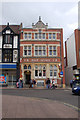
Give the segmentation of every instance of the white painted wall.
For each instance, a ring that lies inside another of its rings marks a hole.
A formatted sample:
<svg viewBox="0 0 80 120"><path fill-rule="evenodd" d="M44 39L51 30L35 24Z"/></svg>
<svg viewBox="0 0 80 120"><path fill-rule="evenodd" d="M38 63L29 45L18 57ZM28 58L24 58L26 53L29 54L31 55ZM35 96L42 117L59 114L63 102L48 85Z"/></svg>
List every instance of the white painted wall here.
<svg viewBox="0 0 80 120"><path fill-rule="evenodd" d="M75 65L77 64L76 59L76 52L75 39L75 34L73 33L69 38L67 41L67 53L68 67L76 66Z"/></svg>
<svg viewBox="0 0 80 120"><path fill-rule="evenodd" d="M18 36L14 36L14 41L13 48L17 48L18 46Z"/></svg>
<svg viewBox="0 0 80 120"><path fill-rule="evenodd" d="M2 36L0 36L0 48L2 48Z"/></svg>
<svg viewBox="0 0 80 120"><path fill-rule="evenodd" d="M2 50L0 50L0 62L2 62Z"/></svg>

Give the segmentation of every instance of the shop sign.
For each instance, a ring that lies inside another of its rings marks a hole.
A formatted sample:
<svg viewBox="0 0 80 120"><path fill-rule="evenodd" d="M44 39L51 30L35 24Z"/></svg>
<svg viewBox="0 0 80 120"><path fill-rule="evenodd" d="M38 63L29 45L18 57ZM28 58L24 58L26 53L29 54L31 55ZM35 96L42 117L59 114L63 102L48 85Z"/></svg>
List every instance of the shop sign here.
<svg viewBox="0 0 80 120"><path fill-rule="evenodd" d="M59 62L61 60L58 58L52 58L48 59L44 58L45 59L41 58L38 59L39 58L37 58L35 59L23 59L23 62ZM20 62L22 62L22 59L20 59Z"/></svg>
<svg viewBox="0 0 80 120"><path fill-rule="evenodd" d="M0 83L6 83L6 76L2 75L0 75Z"/></svg>

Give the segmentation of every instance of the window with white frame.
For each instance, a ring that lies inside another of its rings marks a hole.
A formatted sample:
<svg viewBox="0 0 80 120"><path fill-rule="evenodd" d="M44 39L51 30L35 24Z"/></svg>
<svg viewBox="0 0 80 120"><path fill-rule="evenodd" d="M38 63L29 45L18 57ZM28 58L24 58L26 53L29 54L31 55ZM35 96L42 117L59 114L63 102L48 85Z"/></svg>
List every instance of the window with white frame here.
<svg viewBox="0 0 80 120"><path fill-rule="evenodd" d="M31 46L24 46L24 56L31 56L31 55L32 49L31 51Z"/></svg>
<svg viewBox="0 0 80 120"><path fill-rule="evenodd" d="M27 33L24 33L24 39L27 39L28 35L27 37Z"/></svg>
<svg viewBox="0 0 80 120"><path fill-rule="evenodd" d="M57 65L50 65L50 77L55 77L53 78L57 77Z"/></svg>
<svg viewBox="0 0 80 120"><path fill-rule="evenodd" d="M35 33L35 39L38 39L38 33Z"/></svg>
<svg viewBox="0 0 80 120"><path fill-rule="evenodd" d="M54 65L54 77L57 77L57 67L58 66Z"/></svg>
<svg viewBox="0 0 80 120"><path fill-rule="evenodd" d="M46 56L46 46L35 46L35 56Z"/></svg>
<svg viewBox="0 0 80 120"><path fill-rule="evenodd" d="M49 34L49 39L51 39L52 38L52 34L50 32Z"/></svg>
<svg viewBox="0 0 80 120"><path fill-rule="evenodd" d="M53 33L53 39L56 39L56 35L57 34Z"/></svg>
<svg viewBox="0 0 80 120"><path fill-rule="evenodd" d="M43 39L45 39L45 33L43 33Z"/></svg>
<svg viewBox="0 0 80 120"><path fill-rule="evenodd" d="M28 33L28 38L31 39L31 33Z"/></svg>
<svg viewBox="0 0 80 120"><path fill-rule="evenodd" d="M55 46L49 46L49 56L57 56L57 47Z"/></svg>
<svg viewBox="0 0 80 120"><path fill-rule="evenodd" d="M46 65L35 65L35 77L46 77Z"/></svg>
<svg viewBox="0 0 80 120"><path fill-rule="evenodd" d="M50 77L54 76L53 75L53 67L54 66L50 65Z"/></svg>

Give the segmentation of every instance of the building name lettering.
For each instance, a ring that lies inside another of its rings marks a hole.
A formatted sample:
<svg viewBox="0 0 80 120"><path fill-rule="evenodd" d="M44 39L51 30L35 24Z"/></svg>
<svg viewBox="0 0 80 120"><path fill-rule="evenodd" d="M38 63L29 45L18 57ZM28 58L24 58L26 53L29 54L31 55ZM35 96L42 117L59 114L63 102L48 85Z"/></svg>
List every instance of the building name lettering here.
<svg viewBox="0 0 80 120"><path fill-rule="evenodd" d="M50 58L51 59L24 59L20 61L23 62L21 61L25 62L58 62L59 60L58 59L54 59Z"/></svg>

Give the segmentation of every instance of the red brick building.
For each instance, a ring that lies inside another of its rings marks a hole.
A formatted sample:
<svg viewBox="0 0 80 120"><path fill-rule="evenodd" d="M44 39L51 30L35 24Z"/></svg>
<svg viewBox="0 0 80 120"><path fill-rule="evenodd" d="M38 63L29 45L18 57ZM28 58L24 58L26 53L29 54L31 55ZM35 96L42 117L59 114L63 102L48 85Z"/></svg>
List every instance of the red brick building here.
<svg viewBox="0 0 80 120"><path fill-rule="evenodd" d="M37 86L45 86L46 80L48 77L49 79L50 77L51 83L53 78L55 82L59 87L62 83L64 88L65 85L64 64L63 45L63 29L61 28L48 28L48 24L46 23L45 25L42 21L40 16L39 19L39 20L36 24L32 23L32 28L23 28L21 29L20 46L20 77L24 78L23 79L24 84L28 84L30 80L31 79L35 79L37 84ZM60 75L60 71L63 71L63 78L61 79Z"/></svg>

